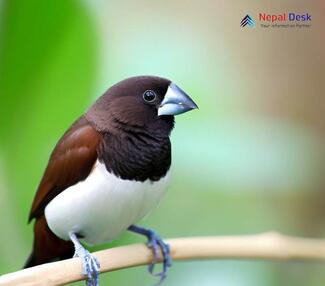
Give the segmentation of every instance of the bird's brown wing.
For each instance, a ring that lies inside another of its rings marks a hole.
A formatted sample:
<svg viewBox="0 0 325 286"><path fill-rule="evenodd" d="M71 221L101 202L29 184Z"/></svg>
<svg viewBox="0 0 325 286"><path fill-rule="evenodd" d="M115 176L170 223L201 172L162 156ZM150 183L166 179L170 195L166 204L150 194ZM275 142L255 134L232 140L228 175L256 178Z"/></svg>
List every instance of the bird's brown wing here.
<svg viewBox="0 0 325 286"><path fill-rule="evenodd" d="M71 126L59 141L53 151L42 179L37 190L32 206L29 217L29 221L42 215L47 204L56 196L67 188L85 179L90 173L97 158L97 147L100 140L101 136L88 122L83 115Z"/></svg>

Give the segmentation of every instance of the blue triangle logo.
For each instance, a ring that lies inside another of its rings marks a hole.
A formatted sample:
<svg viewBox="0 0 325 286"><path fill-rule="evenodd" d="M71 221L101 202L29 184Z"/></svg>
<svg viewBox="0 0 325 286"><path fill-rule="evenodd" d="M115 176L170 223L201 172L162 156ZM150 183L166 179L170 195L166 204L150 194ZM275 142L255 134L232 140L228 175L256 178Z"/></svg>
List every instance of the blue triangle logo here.
<svg viewBox="0 0 325 286"><path fill-rule="evenodd" d="M247 14L242 20L241 19L240 26L243 27L247 26L249 27L253 27L255 26L255 22L251 16Z"/></svg>

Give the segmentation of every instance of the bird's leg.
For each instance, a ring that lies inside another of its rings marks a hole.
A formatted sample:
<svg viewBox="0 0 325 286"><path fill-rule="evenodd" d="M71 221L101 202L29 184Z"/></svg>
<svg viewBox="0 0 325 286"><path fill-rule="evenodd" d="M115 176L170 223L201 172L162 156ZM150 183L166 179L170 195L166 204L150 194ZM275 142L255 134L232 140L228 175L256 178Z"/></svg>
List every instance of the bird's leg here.
<svg viewBox="0 0 325 286"><path fill-rule="evenodd" d="M73 242L75 249L74 257L80 257L82 261L83 272L82 270L83 275L87 276L87 286L99 286L99 271L100 265L96 257L94 256L87 250L81 245L76 235L77 234L70 232L72 233L69 233L70 240Z"/></svg>
<svg viewBox="0 0 325 286"><path fill-rule="evenodd" d="M133 225L132 225L127 229L130 231L146 236L148 240L147 242L147 246L152 249L154 258L152 262L149 266L148 269L151 274L155 276L159 276L161 278L160 279L157 285L158 285L166 278L167 274L168 267L172 266L171 265L170 249L168 244L165 243L160 237L160 236L153 231L149 229L144 228ZM158 273L154 273L154 267L160 257L160 252L161 250L163 261L163 267L162 271Z"/></svg>

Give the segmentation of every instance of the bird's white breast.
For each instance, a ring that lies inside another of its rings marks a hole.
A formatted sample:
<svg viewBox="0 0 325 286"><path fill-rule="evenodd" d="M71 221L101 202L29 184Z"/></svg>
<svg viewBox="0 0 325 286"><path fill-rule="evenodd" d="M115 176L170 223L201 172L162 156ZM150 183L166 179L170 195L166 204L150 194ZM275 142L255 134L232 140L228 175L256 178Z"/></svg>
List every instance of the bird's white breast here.
<svg viewBox="0 0 325 286"><path fill-rule="evenodd" d="M166 176L155 182L147 180L144 182L125 180L117 177L106 170L105 165L97 161L94 169L85 181L80 182L66 189L53 199L45 208L45 216L50 229L59 237L68 241L70 230L83 236L83 240L89 244L95 244L110 241L114 239L131 225L143 218L150 210L156 206L162 197L168 185L170 176L168 171Z"/></svg>

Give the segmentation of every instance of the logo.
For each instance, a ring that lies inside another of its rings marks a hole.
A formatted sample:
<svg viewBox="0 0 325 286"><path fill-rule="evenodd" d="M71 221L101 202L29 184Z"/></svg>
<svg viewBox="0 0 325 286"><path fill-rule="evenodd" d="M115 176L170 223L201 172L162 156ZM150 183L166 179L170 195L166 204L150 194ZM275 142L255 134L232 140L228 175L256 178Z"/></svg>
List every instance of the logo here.
<svg viewBox="0 0 325 286"><path fill-rule="evenodd" d="M253 27L255 26L255 22L252 17L247 14L241 21L240 24L241 27L250 26L248 27Z"/></svg>
<svg viewBox="0 0 325 286"><path fill-rule="evenodd" d="M306 13L286 12L282 12L276 14L263 12L258 13L252 17L248 14L242 19L240 23L240 27L247 27L251 28L255 27L264 29L267 28L273 29L284 28L294 28L298 29L303 28L308 28L312 26L312 14L305 12Z"/></svg>

